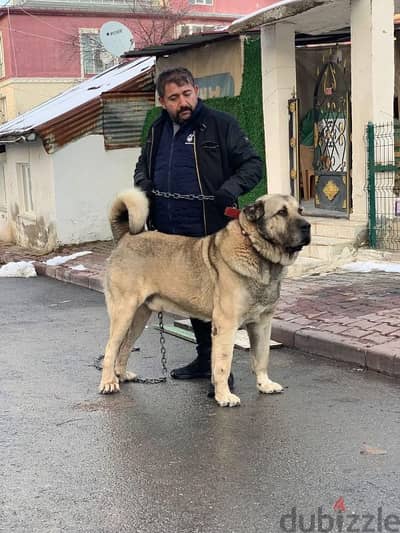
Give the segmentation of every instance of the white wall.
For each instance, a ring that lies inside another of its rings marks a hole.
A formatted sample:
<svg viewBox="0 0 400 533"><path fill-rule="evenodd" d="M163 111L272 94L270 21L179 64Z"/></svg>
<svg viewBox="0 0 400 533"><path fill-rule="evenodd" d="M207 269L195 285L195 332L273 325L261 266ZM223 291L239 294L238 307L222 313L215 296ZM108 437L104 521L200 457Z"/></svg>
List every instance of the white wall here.
<svg viewBox="0 0 400 533"><path fill-rule="evenodd" d="M60 149L52 155L54 164L56 213L57 221L57 240L59 244L67 244L112 239L108 221L108 213L111 203L118 192L132 186L133 182L133 172L140 153L140 148L133 148L105 151L104 146L103 135L89 135Z"/></svg>
<svg viewBox="0 0 400 533"><path fill-rule="evenodd" d="M393 0L351 0L351 37L352 41L351 50L352 78L352 135L353 165L352 169L353 181L353 212L352 219L367 219L367 196L365 186L366 167L365 144L365 129L369 121L376 123L387 123L393 121L394 73L394 28L393 24L394 8ZM387 153L394 158L394 154Z"/></svg>
<svg viewBox="0 0 400 533"><path fill-rule="evenodd" d="M0 240L12 240L23 246L39 249L53 249L55 242L55 205L53 181L53 171L52 158L45 151L41 142L28 143L6 144L5 173L7 204L7 214L1 217L0 230ZM31 171L32 195L34 207L34 212L28 215L24 214L21 192L18 187L17 168L17 163L29 163Z"/></svg>
<svg viewBox="0 0 400 533"><path fill-rule="evenodd" d="M269 193L290 194L290 170L288 142L289 138L288 101L296 91L295 32L294 24L284 22L261 27L262 73L265 144L267 173L267 189Z"/></svg>

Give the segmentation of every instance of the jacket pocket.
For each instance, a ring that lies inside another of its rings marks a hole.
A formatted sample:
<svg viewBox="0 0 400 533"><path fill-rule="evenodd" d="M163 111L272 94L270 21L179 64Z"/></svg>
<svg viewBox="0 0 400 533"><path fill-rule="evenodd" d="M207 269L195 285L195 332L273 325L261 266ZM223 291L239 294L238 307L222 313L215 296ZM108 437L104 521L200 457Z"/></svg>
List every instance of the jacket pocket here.
<svg viewBox="0 0 400 533"><path fill-rule="evenodd" d="M201 148L202 148L206 150L216 150L220 148L219 144L215 142L212 141L208 141L201 144Z"/></svg>

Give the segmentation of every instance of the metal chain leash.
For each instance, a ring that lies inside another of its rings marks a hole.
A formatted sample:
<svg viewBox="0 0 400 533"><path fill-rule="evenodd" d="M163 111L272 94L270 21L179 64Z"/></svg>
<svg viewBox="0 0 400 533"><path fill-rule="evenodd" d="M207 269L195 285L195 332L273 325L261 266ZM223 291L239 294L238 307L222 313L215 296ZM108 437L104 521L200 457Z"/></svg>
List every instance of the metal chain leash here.
<svg viewBox="0 0 400 533"><path fill-rule="evenodd" d="M138 376L132 381L146 384L154 384L163 383L167 381L167 375L168 371L167 366L167 358L165 344L165 333L163 319L163 314L161 310L158 314L160 335L160 347L161 357L162 373L162 377L156 378L145 378ZM103 365L104 353L95 359L93 366L98 370L102 370Z"/></svg>
<svg viewBox="0 0 400 533"><path fill-rule="evenodd" d="M152 192L155 196L171 199L197 200L201 200L199 201L206 200L215 200L215 196L211 195L205 195L201 194L197 195L193 194L187 194L173 193L160 191L156 189L153 189Z"/></svg>
<svg viewBox="0 0 400 533"><path fill-rule="evenodd" d="M134 381L139 383L152 384L162 383L166 382L168 369L167 368L167 360L165 344L165 333L163 319L163 314L161 310L158 314L160 335L160 347L161 357L162 373L162 377L156 378L142 378L138 376Z"/></svg>

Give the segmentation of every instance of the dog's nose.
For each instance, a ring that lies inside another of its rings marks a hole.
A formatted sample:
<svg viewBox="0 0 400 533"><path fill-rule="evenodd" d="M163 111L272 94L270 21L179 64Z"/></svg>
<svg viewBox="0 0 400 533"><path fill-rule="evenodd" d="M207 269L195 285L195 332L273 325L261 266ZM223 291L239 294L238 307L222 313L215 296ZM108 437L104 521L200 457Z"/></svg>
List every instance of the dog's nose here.
<svg viewBox="0 0 400 533"><path fill-rule="evenodd" d="M309 233L311 228L311 224L306 220L302 220L300 223L300 229L304 234Z"/></svg>

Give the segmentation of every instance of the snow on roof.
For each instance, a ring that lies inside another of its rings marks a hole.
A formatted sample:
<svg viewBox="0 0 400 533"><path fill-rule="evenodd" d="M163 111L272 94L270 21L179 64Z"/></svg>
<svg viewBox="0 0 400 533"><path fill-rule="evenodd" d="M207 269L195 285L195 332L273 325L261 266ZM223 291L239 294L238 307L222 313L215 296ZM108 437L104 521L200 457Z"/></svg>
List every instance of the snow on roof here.
<svg viewBox="0 0 400 533"><path fill-rule="evenodd" d="M117 65L71 88L57 96L13 119L0 126L0 137L17 133L21 135L29 132L33 130L37 127L70 111L98 97L102 94L118 87L152 68L155 63L155 59L151 57L145 57L134 61Z"/></svg>
<svg viewBox="0 0 400 533"><path fill-rule="evenodd" d="M235 20L229 25L223 29L234 29L236 25L241 25L242 23L259 15L267 12L278 7L281 7L293 3L298 0L280 0L268 6L261 8Z"/></svg>
<svg viewBox="0 0 400 533"><path fill-rule="evenodd" d="M304 15L308 18L311 10L315 10L315 17L317 21L317 28L323 32L324 26L323 21L326 11L329 7L335 11L343 11L342 16L344 20L347 11L344 7L348 7L350 0L281 0L266 7L261 8L232 22L227 29L230 33L240 32L264 25L278 22L286 19L297 20L298 16ZM331 29L337 29L335 24Z"/></svg>

